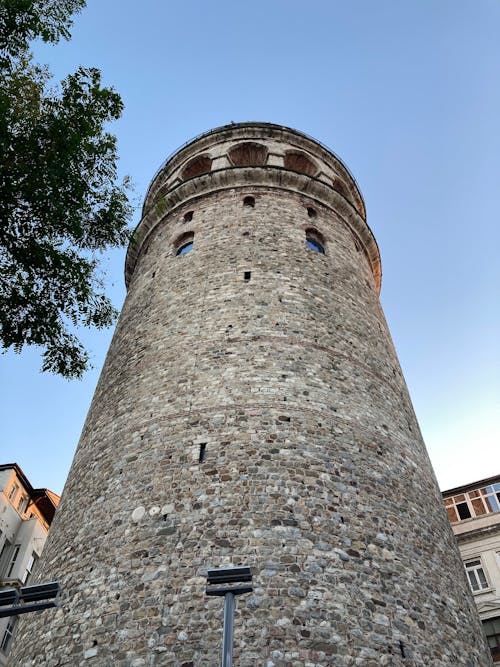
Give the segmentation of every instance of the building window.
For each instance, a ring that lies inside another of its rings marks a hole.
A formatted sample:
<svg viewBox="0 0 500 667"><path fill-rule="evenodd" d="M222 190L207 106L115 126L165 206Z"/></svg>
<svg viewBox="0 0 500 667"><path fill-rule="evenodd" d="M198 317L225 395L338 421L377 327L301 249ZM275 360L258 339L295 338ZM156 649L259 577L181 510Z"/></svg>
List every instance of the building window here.
<svg viewBox="0 0 500 667"><path fill-rule="evenodd" d="M470 586L473 592L477 592L489 588L489 587L480 559L476 559L465 562L465 567Z"/></svg>
<svg viewBox="0 0 500 667"><path fill-rule="evenodd" d="M193 249L194 245L194 233L189 232L180 236L175 244L175 252L176 256L184 255L188 253Z"/></svg>
<svg viewBox="0 0 500 667"><path fill-rule="evenodd" d="M3 653L7 654L11 642L17 620L17 617L13 616L15 617L10 617L2 639L1 645L0 647Z"/></svg>
<svg viewBox="0 0 500 667"><path fill-rule="evenodd" d="M17 509L20 514L22 514L26 508L27 500L26 496L22 495L19 500L17 505Z"/></svg>
<svg viewBox="0 0 500 667"><path fill-rule="evenodd" d="M10 490L9 493L8 497L9 501L13 501L16 495L18 490L19 490L19 486L17 484L13 484L13 485Z"/></svg>
<svg viewBox="0 0 500 667"><path fill-rule="evenodd" d="M20 550L21 546L20 544L17 544L13 546L12 552L9 559L6 576L8 579L11 575L13 570Z"/></svg>
<svg viewBox="0 0 500 667"><path fill-rule="evenodd" d="M489 645L494 662L500 662L500 617L496 617L494 618L483 621L483 629L485 633L488 644Z"/></svg>
<svg viewBox="0 0 500 667"><path fill-rule="evenodd" d="M447 498L444 501L448 516L451 523L456 523L460 521L490 513L496 512L500 510L500 483L497 483L483 487L461 494Z"/></svg>
<svg viewBox="0 0 500 667"><path fill-rule="evenodd" d="M30 557L26 566L25 572L22 578L22 583L26 584L31 576L33 568L35 564L38 557L36 553L34 552L33 551Z"/></svg>
<svg viewBox="0 0 500 667"><path fill-rule="evenodd" d="M255 206L255 198L251 196L245 196L243 200L243 205L246 207L254 208Z"/></svg>
<svg viewBox="0 0 500 667"><path fill-rule="evenodd" d="M315 229L306 230L306 246L311 250L317 253L325 254L325 250L323 237Z"/></svg>

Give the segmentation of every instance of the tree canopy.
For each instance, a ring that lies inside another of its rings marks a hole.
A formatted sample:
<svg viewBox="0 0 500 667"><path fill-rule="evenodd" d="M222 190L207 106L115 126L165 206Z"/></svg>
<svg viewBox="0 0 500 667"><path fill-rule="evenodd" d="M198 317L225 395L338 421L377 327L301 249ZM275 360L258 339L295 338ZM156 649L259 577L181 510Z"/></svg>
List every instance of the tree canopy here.
<svg viewBox="0 0 500 667"><path fill-rule="evenodd" d="M117 180L117 139L105 129L108 122L119 118L124 107L119 94L111 88L102 87L99 69L80 67L54 88L47 68L35 63L29 48L30 41L38 37L51 43L68 37L73 15L85 5L84 0L3 0L0 9L0 336L2 347L20 352L25 345L41 346L43 353L42 369L69 377L80 377L88 366L88 354L74 333L75 326L108 327L114 320L117 313L103 290L103 282L99 267L99 254L107 248L124 245L129 239L128 223L132 212L128 197L129 182Z"/></svg>

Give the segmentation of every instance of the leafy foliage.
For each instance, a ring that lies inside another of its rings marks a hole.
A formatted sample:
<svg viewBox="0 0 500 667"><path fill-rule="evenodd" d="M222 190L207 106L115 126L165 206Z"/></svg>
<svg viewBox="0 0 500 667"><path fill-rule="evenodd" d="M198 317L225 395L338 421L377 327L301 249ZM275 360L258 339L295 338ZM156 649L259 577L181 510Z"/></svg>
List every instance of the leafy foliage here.
<svg viewBox="0 0 500 667"><path fill-rule="evenodd" d="M42 369L70 377L80 377L88 365L88 355L71 330L73 325L108 327L117 313L104 293L99 273L98 253L109 247L125 245L129 237L127 225L132 213L128 198L129 182L117 183L117 153L115 137L105 131L105 124L120 117L123 107L120 96L113 89L102 87L100 71L81 68L64 79L59 88L49 88L50 76L47 69L36 64L28 50L28 41L37 35L50 42L69 35L70 13L84 6L83 0L56 0L52 1L4 0L0 13L0 67L0 339L3 346L19 352L26 345L37 345L44 349Z"/></svg>

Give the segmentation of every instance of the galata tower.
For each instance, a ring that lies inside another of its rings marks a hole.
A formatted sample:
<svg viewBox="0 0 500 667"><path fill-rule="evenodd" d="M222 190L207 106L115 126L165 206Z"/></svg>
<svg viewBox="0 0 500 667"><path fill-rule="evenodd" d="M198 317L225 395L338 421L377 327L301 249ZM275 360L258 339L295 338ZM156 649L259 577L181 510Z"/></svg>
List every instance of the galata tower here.
<svg viewBox="0 0 500 667"><path fill-rule="evenodd" d="M64 592L61 608L23 616L14 649L13 666L216 667L220 661L222 600L204 595L207 569L244 564L252 568L254 591L237 599L233 663L239 667L333 667L395 665L407 667L487 666L490 662L462 566L379 301L381 269L378 247L366 220L362 195L347 168L329 149L300 132L274 124L252 122L226 125L201 135L178 150L156 174L147 193L141 219L128 250L125 273L128 292L37 575L39 580L58 579Z"/></svg>

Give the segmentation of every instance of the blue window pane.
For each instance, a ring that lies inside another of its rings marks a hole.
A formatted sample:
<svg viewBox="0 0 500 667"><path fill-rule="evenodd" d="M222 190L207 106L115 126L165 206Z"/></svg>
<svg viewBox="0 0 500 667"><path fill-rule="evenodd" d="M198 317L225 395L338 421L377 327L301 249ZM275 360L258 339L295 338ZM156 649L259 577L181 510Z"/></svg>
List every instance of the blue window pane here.
<svg viewBox="0 0 500 667"><path fill-rule="evenodd" d="M311 238L307 238L306 243L307 247L315 252L323 254L325 254L325 251L323 246L320 242L316 240Z"/></svg>
<svg viewBox="0 0 500 667"><path fill-rule="evenodd" d="M176 254L177 256L186 254L192 250L194 245L193 240L189 242L184 244L177 250Z"/></svg>

